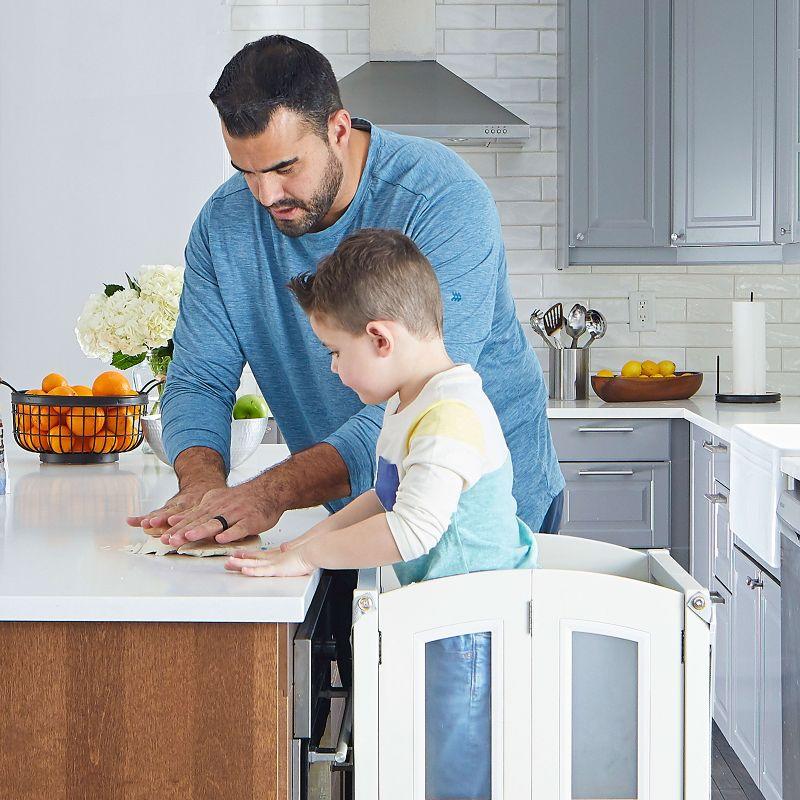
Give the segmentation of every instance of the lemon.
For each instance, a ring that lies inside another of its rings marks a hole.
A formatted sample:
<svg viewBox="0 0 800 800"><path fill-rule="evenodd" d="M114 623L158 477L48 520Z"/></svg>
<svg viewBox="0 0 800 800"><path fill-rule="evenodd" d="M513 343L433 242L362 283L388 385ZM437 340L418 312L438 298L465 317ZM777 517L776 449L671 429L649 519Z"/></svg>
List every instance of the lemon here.
<svg viewBox="0 0 800 800"><path fill-rule="evenodd" d="M606 369L601 369L595 374L599 377L614 377L614 373L610 370Z"/></svg>
<svg viewBox="0 0 800 800"><path fill-rule="evenodd" d="M659 373L657 373L650 376L650 377L654 379L663 379L666 377L665 376Z"/></svg>
<svg viewBox="0 0 800 800"><path fill-rule="evenodd" d="M645 360L641 365L641 369L642 373L648 376L652 376L659 372L659 366L654 361L650 360Z"/></svg>
<svg viewBox="0 0 800 800"><path fill-rule="evenodd" d="M637 361L629 361L622 367L621 374L624 377L639 377L642 373L642 364Z"/></svg>
<svg viewBox="0 0 800 800"><path fill-rule="evenodd" d="M668 379L672 379L676 378L676 375L674 374L670 374L670 375L663 376Z"/></svg>
<svg viewBox="0 0 800 800"><path fill-rule="evenodd" d="M676 367L675 363L669 360L664 360L659 362L657 366L659 372L665 377L675 374Z"/></svg>

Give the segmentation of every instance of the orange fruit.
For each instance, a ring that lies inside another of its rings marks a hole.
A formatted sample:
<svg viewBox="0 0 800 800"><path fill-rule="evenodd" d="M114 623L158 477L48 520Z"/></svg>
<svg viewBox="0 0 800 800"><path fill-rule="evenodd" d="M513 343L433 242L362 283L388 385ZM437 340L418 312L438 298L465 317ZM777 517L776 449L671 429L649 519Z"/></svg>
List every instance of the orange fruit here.
<svg viewBox="0 0 800 800"><path fill-rule="evenodd" d="M133 449L137 442L138 434L134 432L128 435L120 436L115 436L115 445L114 450L120 452Z"/></svg>
<svg viewBox="0 0 800 800"><path fill-rule="evenodd" d="M92 396L92 389L86 386L82 385L75 385L71 387L75 392L77 396Z"/></svg>
<svg viewBox="0 0 800 800"><path fill-rule="evenodd" d="M37 452L48 451L50 448L48 435L40 433L37 429L20 435L20 441L24 447L26 447Z"/></svg>
<svg viewBox="0 0 800 800"><path fill-rule="evenodd" d="M62 386L69 386L67 379L63 375L56 373L51 373L43 378L41 387L44 393L50 393L52 389Z"/></svg>
<svg viewBox="0 0 800 800"><path fill-rule="evenodd" d="M109 453L115 451L116 447L116 437L104 431L102 431L95 436L87 439L89 451L93 453Z"/></svg>
<svg viewBox="0 0 800 800"><path fill-rule="evenodd" d="M93 437L73 437L71 452L74 453L88 453L92 452Z"/></svg>
<svg viewBox="0 0 800 800"><path fill-rule="evenodd" d="M67 385L62 386L58 386L47 392L48 396L76 396L76 391ZM68 407L53 406L51 409L51 413L61 416L65 415L69 411L71 407L67 406Z"/></svg>
<svg viewBox="0 0 800 800"><path fill-rule="evenodd" d="M53 452L61 454L72 452L74 441L70 429L64 425L60 425L49 431L49 442Z"/></svg>
<svg viewBox="0 0 800 800"><path fill-rule="evenodd" d="M93 436L102 429L105 421L105 413L102 408L92 407L73 407L66 410L64 417L64 422L70 429L74 435L79 437L88 436Z"/></svg>
<svg viewBox="0 0 800 800"><path fill-rule="evenodd" d="M133 391L127 378L123 373L113 370L101 373L93 382L92 389L94 396L124 396L132 394Z"/></svg>
<svg viewBox="0 0 800 800"><path fill-rule="evenodd" d="M105 429L115 434L122 435L129 433L133 430L134 421L130 415L131 413L128 408L122 407L106 407Z"/></svg>

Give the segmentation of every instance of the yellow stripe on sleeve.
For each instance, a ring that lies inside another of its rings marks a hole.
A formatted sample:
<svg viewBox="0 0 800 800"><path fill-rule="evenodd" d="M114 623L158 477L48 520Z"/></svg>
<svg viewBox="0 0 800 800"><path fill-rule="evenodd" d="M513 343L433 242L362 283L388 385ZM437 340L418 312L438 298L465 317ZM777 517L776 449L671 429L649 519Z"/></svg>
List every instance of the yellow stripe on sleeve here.
<svg viewBox="0 0 800 800"><path fill-rule="evenodd" d="M483 429L479 418L473 409L462 401L445 399L434 403L423 412L411 426L406 441L406 452L408 452L413 438L419 436L438 436L450 438L476 448L482 455L485 451L485 442Z"/></svg>

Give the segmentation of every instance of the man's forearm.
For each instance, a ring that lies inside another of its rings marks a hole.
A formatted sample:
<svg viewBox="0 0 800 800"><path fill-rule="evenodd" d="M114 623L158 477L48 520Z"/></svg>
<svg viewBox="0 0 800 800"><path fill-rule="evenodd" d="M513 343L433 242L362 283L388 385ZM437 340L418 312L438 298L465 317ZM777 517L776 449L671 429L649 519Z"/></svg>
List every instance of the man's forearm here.
<svg viewBox="0 0 800 800"><path fill-rule="evenodd" d="M335 448L329 444L321 443L299 452L253 479L284 511L292 509L308 508L345 497L350 494L350 481L347 466Z"/></svg>
<svg viewBox="0 0 800 800"><path fill-rule="evenodd" d="M222 456L212 448L200 446L195 446L182 451L175 460L173 465L178 478L180 491L195 486L213 488L226 486L225 466Z"/></svg>

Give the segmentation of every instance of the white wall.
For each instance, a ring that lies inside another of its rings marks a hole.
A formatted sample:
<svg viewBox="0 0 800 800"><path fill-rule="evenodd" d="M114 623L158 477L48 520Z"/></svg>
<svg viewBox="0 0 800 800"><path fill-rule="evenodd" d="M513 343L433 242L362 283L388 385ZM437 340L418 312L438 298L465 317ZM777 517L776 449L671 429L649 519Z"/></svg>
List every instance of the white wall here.
<svg viewBox="0 0 800 800"><path fill-rule="evenodd" d="M222 0L71 0L67 3L29 0L3 4L0 26L0 374L19 387L36 385L48 371L63 372L73 383L87 383L106 366L81 354L73 329L86 297L107 282L124 282L124 275L147 263L183 264L183 249L192 222L204 201L223 179L223 154L217 114L207 97L224 65L229 11ZM7 390L0 386L0 409L7 411L10 402Z"/></svg>

